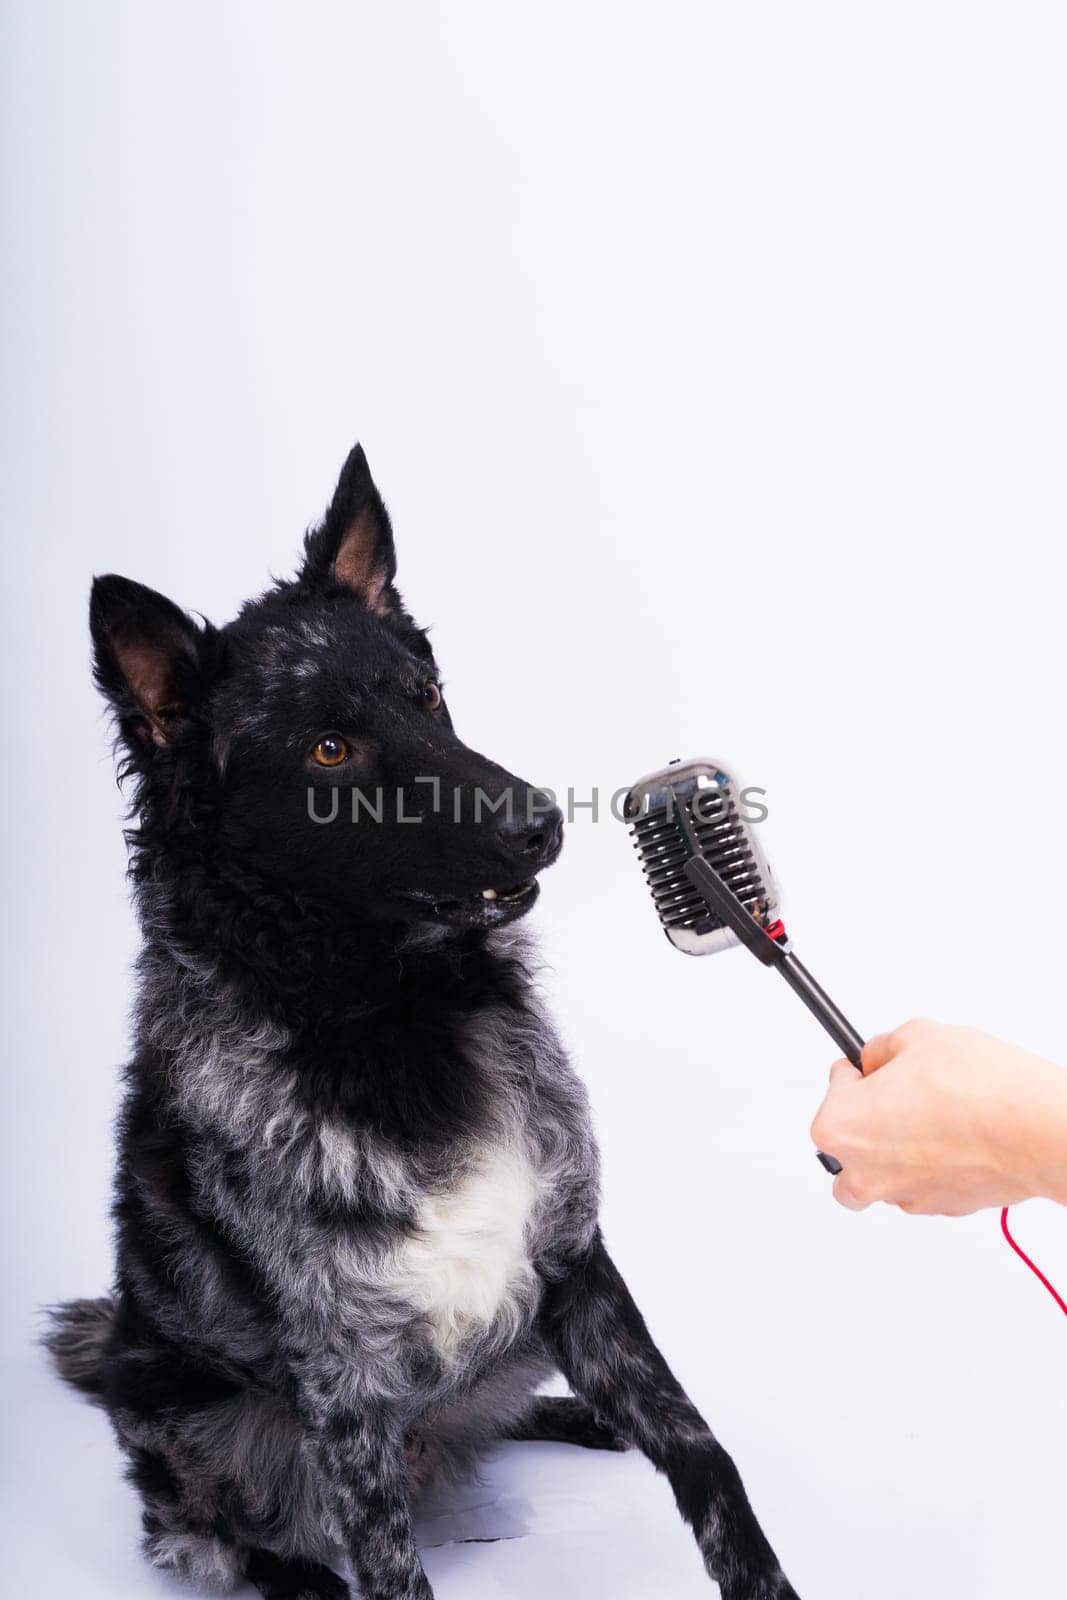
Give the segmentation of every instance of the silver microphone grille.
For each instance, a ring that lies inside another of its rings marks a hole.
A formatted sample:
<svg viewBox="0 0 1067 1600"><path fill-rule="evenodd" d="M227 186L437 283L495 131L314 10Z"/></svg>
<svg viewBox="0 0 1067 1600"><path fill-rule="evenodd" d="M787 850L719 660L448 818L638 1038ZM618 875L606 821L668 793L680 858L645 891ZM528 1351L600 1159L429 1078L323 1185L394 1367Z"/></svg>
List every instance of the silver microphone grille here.
<svg viewBox="0 0 1067 1600"><path fill-rule="evenodd" d="M694 955L708 954L738 943L736 936L718 919L683 872L689 851L677 817L678 806L687 806L703 856L743 904L766 926L779 907L779 891L764 855L741 813L737 783L727 768L714 760L696 759L674 763L643 778L629 791L624 805L636 849L666 935L677 948Z"/></svg>

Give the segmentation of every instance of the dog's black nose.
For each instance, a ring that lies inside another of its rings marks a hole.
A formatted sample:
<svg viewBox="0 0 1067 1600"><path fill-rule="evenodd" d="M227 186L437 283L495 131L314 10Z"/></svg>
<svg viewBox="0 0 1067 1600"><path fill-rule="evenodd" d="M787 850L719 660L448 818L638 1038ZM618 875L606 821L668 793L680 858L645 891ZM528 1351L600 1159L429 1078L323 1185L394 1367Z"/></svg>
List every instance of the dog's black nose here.
<svg viewBox="0 0 1067 1600"><path fill-rule="evenodd" d="M539 791L531 791L526 805L516 807L512 816L500 822L500 836L510 850L526 864L536 868L553 858L560 846L564 819L562 812L549 795Z"/></svg>

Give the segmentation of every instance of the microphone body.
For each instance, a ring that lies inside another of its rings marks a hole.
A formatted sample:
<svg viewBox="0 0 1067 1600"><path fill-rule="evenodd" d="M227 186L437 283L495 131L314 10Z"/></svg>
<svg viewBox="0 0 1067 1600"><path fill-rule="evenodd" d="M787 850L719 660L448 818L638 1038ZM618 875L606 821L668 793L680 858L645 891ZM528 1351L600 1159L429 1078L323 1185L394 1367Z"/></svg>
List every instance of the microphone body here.
<svg viewBox="0 0 1067 1600"><path fill-rule="evenodd" d="M690 955L710 954L738 943L738 935L707 904L698 887L686 879L685 867L691 853L678 825L678 812L691 806L701 854L751 915L764 922L777 912L780 895L768 862L742 814L741 794L735 778L725 766L709 758L677 761L642 778L629 791L623 808L667 938L679 949Z"/></svg>

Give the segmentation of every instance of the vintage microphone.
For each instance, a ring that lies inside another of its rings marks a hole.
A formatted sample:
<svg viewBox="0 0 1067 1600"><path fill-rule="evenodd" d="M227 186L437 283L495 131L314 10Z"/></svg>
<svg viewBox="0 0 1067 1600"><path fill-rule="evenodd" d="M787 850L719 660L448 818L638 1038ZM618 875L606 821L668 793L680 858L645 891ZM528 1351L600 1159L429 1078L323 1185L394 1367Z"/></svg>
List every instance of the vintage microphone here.
<svg viewBox="0 0 1067 1600"><path fill-rule="evenodd" d="M740 798L734 778L720 762L698 759L674 762L640 780L628 793L623 809L661 921L671 943L688 954L703 955L740 943L766 966L776 968L853 1065L861 1071L862 1037L793 952L783 923L776 916L780 894L765 857L740 810ZM817 1158L832 1175L843 1170L834 1156L818 1151Z"/></svg>
<svg viewBox="0 0 1067 1600"><path fill-rule="evenodd" d="M862 1037L792 951L784 925L777 916L780 893L765 856L740 809L741 796L734 778L720 762L695 759L674 762L642 779L628 792L623 808L660 920L671 943L688 954L706 955L740 942L766 966L776 968L849 1060L861 1072ZM1007 1242L1067 1315L1067 1302L1014 1238L1003 1208L1000 1227ZM817 1158L833 1176L843 1171L840 1161L818 1150Z"/></svg>

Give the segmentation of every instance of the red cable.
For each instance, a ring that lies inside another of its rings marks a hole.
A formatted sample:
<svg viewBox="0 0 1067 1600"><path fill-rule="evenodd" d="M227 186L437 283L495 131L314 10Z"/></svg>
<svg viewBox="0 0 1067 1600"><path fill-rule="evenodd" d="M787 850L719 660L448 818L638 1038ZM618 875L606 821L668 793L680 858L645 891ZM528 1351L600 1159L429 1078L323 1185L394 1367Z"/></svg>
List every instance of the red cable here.
<svg viewBox="0 0 1067 1600"><path fill-rule="evenodd" d="M1001 1229L1005 1238L1010 1246L1035 1275L1054 1299L1066 1316L1067 1314L1067 1304L1044 1274L1034 1262L1021 1248L1013 1237L1008 1224L1008 1208L1004 1207L1001 1214Z"/></svg>

